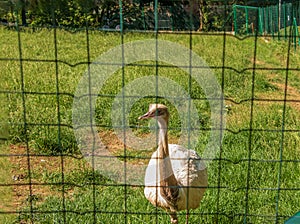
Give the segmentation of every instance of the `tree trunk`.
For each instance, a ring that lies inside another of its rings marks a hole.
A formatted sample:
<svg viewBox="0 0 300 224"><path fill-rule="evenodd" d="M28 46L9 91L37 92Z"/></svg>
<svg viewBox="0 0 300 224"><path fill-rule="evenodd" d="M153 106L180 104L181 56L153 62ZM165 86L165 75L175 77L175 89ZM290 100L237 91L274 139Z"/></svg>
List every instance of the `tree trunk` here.
<svg viewBox="0 0 300 224"><path fill-rule="evenodd" d="M199 25L200 23L199 27L199 31L202 31L203 30L204 22L204 15L203 10L204 4L204 0L199 0Z"/></svg>
<svg viewBox="0 0 300 224"><path fill-rule="evenodd" d="M26 15L26 3L25 1L27 0L20 0L21 8L21 16L22 24L23 26L27 26Z"/></svg>

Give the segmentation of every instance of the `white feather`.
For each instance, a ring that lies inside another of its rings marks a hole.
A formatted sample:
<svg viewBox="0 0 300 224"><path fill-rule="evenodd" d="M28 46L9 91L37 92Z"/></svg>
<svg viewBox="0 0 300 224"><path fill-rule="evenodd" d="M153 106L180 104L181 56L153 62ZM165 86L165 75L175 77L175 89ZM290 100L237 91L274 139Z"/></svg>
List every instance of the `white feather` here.
<svg viewBox="0 0 300 224"><path fill-rule="evenodd" d="M205 191L205 187L207 187L207 173L206 168L204 162L200 158L198 154L193 150L188 150L183 147L179 145L173 144L169 144L169 154L170 158L164 158L166 159L170 159L175 178L177 179L179 186L179 197L176 206L177 211L181 210L198 208ZM146 170L145 181L145 188L144 193L146 197L153 205L158 206L164 208L168 210L173 210L167 202L161 195L159 185L160 187L160 180L161 180L158 163L163 161L158 159L158 151L155 151L152 155L151 159L148 166Z"/></svg>
<svg viewBox="0 0 300 224"><path fill-rule="evenodd" d="M158 149L153 153L146 170L145 181L145 188L144 193L146 197L153 205L165 209L169 214L171 219L171 223L178 224L177 211L193 209L199 207L203 195L208 184L207 181L207 171L204 163L199 156L194 150L189 150L179 145L171 144L167 144L168 141L167 136L169 113L167 107L161 104L150 104L149 111L138 118L141 119L155 118L157 120L159 128L159 134Z"/></svg>

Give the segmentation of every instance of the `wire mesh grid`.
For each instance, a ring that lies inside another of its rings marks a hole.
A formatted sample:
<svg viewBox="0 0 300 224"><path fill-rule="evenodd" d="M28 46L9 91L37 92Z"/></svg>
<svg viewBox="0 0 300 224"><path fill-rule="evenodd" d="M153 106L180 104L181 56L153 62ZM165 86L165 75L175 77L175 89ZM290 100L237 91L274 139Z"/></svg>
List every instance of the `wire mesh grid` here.
<svg viewBox="0 0 300 224"><path fill-rule="evenodd" d="M300 7L299 2L289 2L291 3L286 3L262 7L244 6L235 5L233 15L234 13L234 29L236 34L241 35L245 34L248 35L252 33L258 32L261 34L272 34L274 38L279 38L285 35L290 35L287 29L293 29L292 33L294 32L295 38L298 38L299 35L297 34L298 30L299 18L299 13Z"/></svg>
<svg viewBox="0 0 300 224"><path fill-rule="evenodd" d="M126 144L128 129L133 129L136 135L147 136L150 129L154 129L154 140L158 141L157 130L152 123L138 122L137 117L148 111L148 103L159 102L168 105L171 116L169 127L170 142L177 142L181 129L180 113L171 103L170 97L159 97L157 86L156 95L139 96L129 92L118 95L118 91L146 74L153 74L159 83L158 77L165 76L178 82L189 94L188 102L194 102L201 116L197 118L199 126L186 128L188 132L199 131L200 142L195 147L201 156L212 132L210 106L204 92L194 80L192 73L201 68L194 66L190 57L187 72L179 71L178 67L155 60L126 64L127 55L125 43L137 40L152 39L156 41L167 40L180 43L205 59L217 78L224 95L224 106L219 98L214 100L221 104L220 119L226 119L227 125L219 127L224 133L223 142L214 158L201 157L208 162L208 187L199 208L189 211L189 223L282 223L298 210L300 195L299 181L300 163L299 139L300 134L299 111L300 98L299 85L299 52L293 50L291 37L282 42L273 42L269 36L236 37L226 32L210 33L187 31L164 32L157 30L153 32L125 31L110 32L91 30L87 23L84 29L76 33L70 33L55 27L35 32L24 30L17 25L14 31L2 29L4 42L0 61L3 66L3 72L0 96L4 101L2 111L5 115L2 124L3 133L0 140L8 141L1 148L2 169L8 178L1 180L0 187L5 197L1 198L4 202L0 210L0 216L8 223L170 223L168 213L151 205L143 195L144 184L130 183L131 171L143 179L144 171L139 165L147 165L155 144L148 146L147 150L135 150ZM76 97L76 87L84 73L88 76L87 95L81 96L92 112L95 108L95 123L91 119L89 137L93 150L97 145L96 136L100 137L110 155L93 154L88 164L86 155L80 151L74 133L72 104ZM94 95L91 75L94 71L91 66L98 56L119 45L121 46L121 63L97 61L96 65L108 67L115 66L119 68L112 77L106 80L100 92ZM130 112L121 106L121 120L129 119L129 125L114 126L111 118L113 101L117 98L136 98L136 102ZM117 164L109 162L116 157L121 165L125 184L114 180ZM108 158L106 168L113 172L107 176L103 175L95 161L99 158ZM186 211L178 213L180 223L186 221ZM117 138L116 129L120 129L121 137ZM158 58L158 43L154 57ZM95 106L91 101L96 97Z"/></svg>

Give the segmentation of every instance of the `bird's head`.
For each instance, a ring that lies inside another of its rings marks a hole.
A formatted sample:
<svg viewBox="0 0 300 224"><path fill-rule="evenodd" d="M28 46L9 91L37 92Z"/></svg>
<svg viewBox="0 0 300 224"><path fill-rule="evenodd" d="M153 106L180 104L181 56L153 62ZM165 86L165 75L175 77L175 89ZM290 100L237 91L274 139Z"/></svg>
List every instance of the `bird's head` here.
<svg viewBox="0 0 300 224"><path fill-rule="evenodd" d="M149 109L147 113L139 117L138 119L146 119L153 118L162 119L166 121L168 121L169 115L168 109L165 105L161 104L150 104L149 107Z"/></svg>

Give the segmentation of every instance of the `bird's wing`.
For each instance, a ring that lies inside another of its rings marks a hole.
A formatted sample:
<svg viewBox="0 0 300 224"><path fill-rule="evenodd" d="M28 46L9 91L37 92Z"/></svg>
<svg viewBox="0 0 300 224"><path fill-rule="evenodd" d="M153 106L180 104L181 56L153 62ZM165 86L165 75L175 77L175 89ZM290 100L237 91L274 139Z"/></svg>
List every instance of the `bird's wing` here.
<svg viewBox="0 0 300 224"><path fill-rule="evenodd" d="M181 186L192 186L194 187L187 190L187 188L183 187L183 191L181 192L180 199L177 203L178 209L181 210L186 209L187 204L189 208L196 208L198 207L203 196L208 183L207 173L205 164L196 151L186 149L180 145L176 145L170 144L169 149L170 157L174 174L177 180Z"/></svg>
<svg viewBox="0 0 300 224"><path fill-rule="evenodd" d="M205 163L202 161L200 157L196 151L187 149L180 145L174 144L169 144L169 150L170 158L172 162L173 169L179 169L186 166L188 164L186 163L192 164L194 165L196 170L202 170L206 169Z"/></svg>
<svg viewBox="0 0 300 224"><path fill-rule="evenodd" d="M187 204L189 208L194 208L198 207L201 200L205 191L205 187L207 186L207 176L206 169L205 165L197 153L193 150L188 150L181 146L173 144L169 144L169 150L172 167L175 177L181 186L195 186L200 188L190 188L187 194L187 188L179 188L179 201L177 202L178 210L186 209ZM160 174L159 176L157 161L157 150L152 155L152 157L146 170L145 179L145 196L153 205L162 207L167 208L169 205L164 198L160 195L160 188L154 186L159 186ZM187 202L187 196L189 201Z"/></svg>

